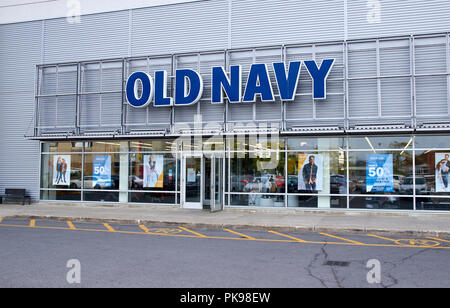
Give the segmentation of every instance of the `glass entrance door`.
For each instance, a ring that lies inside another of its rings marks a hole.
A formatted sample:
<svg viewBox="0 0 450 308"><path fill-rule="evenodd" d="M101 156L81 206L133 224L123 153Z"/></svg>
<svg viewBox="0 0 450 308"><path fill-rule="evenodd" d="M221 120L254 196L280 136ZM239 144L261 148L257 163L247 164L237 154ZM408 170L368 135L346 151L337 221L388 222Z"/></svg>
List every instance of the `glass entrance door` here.
<svg viewBox="0 0 450 308"><path fill-rule="evenodd" d="M223 177L224 157L212 156L210 166L211 164L210 181L210 206L211 212L214 212L223 210L223 193L224 189L223 185L224 181Z"/></svg>
<svg viewBox="0 0 450 308"><path fill-rule="evenodd" d="M188 157L184 157L182 171L183 171L182 178L182 185L183 189L182 196L182 202L183 208L194 209L203 209L203 185L204 187L203 178L204 171L203 164L203 156L190 156Z"/></svg>

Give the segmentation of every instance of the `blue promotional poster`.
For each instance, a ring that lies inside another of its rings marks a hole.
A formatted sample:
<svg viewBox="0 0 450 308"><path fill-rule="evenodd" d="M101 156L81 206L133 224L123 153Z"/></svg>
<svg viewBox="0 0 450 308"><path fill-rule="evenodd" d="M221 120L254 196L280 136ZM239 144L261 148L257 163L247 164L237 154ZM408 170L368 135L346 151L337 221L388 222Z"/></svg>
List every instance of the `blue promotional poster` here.
<svg viewBox="0 0 450 308"><path fill-rule="evenodd" d="M394 192L393 169L393 154L372 154L367 156L366 175L366 192Z"/></svg>
<svg viewBox="0 0 450 308"><path fill-rule="evenodd" d="M99 155L95 157L93 163L93 175L92 188L106 188L112 186L111 179L111 155Z"/></svg>

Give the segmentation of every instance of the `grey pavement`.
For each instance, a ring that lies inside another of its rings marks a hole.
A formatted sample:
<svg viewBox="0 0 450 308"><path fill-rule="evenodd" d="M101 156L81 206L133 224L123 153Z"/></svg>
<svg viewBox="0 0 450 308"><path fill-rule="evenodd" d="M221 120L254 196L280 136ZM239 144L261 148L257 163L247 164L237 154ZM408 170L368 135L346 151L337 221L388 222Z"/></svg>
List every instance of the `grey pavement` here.
<svg viewBox="0 0 450 308"><path fill-rule="evenodd" d="M208 211L188 210L170 206L154 206L103 204L102 205L85 203L41 203L23 206L10 204L0 204L0 218L9 218L7 217L100 222L123 223L144 223L151 224L189 226L195 228L229 228L251 230L314 231L318 232L361 233L373 232L395 234L450 237L450 213L410 212L384 212L324 210L284 209L245 209L239 208L227 209L221 212L212 213Z"/></svg>
<svg viewBox="0 0 450 308"><path fill-rule="evenodd" d="M376 245L349 245L345 243L333 243L336 239L324 237L314 232L297 232L289 234L311 242L289 242L269 241L277 236L263 231L238 231L261 240L244 240L222 230L200 230L208 238L181 236L170 236L125 231L139 231L139 226L110 224L116 231L112 232L105 229L102 224L75 222L77 230L61 229L63 222L36 220L36 224L44 228L27 228L29 220L5 218L0 225L0 288L15 287L151 287L174 288L232 288L361 287L365 288L414 287L450 287L448 248L407 247L399 245L388 245L383 239L371 238L365 235L344 235L347 239ZM68 266L69 260L77 260L79 283L71 284L67 277L72 277L73 264ZM378 281L374 283L367 278L373 268L372 261L378 261ZM100 229L104 232L93 232Z"/></svg>

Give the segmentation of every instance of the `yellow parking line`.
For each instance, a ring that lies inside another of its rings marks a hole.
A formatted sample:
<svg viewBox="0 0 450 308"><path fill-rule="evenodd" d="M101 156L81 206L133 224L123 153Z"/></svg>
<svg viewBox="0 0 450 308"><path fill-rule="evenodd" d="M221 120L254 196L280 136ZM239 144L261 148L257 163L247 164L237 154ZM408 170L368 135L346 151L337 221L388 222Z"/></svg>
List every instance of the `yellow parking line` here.
<svg viewBox="0 0 450 308"><path fill-rule="evenodd" d="M178 227L181 229L185 231L196 235L200 237L205 237L203 238L208 237L204 235L194 231L188 229L183 227Z"/></svg>
<svg viewBox="0 0 450 308"><path fill-rule="evenodd" d="M108 230L108 231L112 232L116 232L109 224L105 223L103 224Z"/></svg>
<svg viewBox="0 0 450 308"><path fill-rule="evenodd" d="M76 230L76 229L72 222L71 221L67 221L67 224L71 230Z"/></svg>
<svg viewBox="0 0 450 308"><path fill-rule="evenodd" d="M147 233L149 233L149 229L145 226L143 225L139 225L139 227Z"/></svg>
<svg viewBox="0 0 450 308"><path fill-rule="evenodd" d="M365 244L357 241L356 241L340 237L332 235L325 233L319 233L322 235L338 239L349 242L355 244L359 245L363 245Z"/></svg>
<svg viewBox="0 0 450 308"><path fill-rule="evenodd" d="M35 227L35 220L31 219L30 222L29 227Z"/></svg>
<svg viewBox="0 0 450 308"><path fill-rule="evenodd" d="M367 236L373 237L381 239L390 241L395 242L396 242L396 240L384 237L371 234L367 234Z"/></svg>
<svg viewBox="0 0 450 308"><path fill-rule="evenodd" d="M438 238L433 237L429 237L427 238L431 239L444 242L450 242L449 240L446 240Z"/></svg>
<svg viewBox="0 0 450 308"><path fill-rule="evenodd" d="M274 231L270 231L272 230L268 231L269 232L280 236L285 237L292 239L296 241L305 243L306 241L303 240L292 236L287 235Z"/></svg>
<svg viewBox="0 0 450 308"><path fill-rule="evenodd" d="M255 240L255 238L241 233L228 229L223 228L225 229L223 230L240 236L251 240Z"/></svg>
<svg viewBox="0 0 450 308"><path fill-rule="evenodd" d="M147 233L142 232L120 231L116 231L110 227L117 234L126 234L149 235L168 236L173 237L196 238L200 237L207 239L239 240L247 241L250 239L244 238L228 237L210 236L206 236L182 227L179 228L196 235L176 234L160 234L151 232ZM352 243L342 242L325 242L305 241L298 238L273 231L267 231L281 236L290 238L291 240L262 239L255 238L254 241L267 242L281 242L285 243L290 242L290 243L299 242L309 244L321 244L336 245L359 246L363 246ZM450 246L438 246L416 245L410 245L400 244L395 240L372 235L371 236L393 241L396 244L363 244L364 246L371 247L415 248L440 249L450 250ZM67 230L72 230L67 227L57 227L35 226L34 229L44 229ZM87 229L77 228L71 231L81 231L104 232L111 232L111 230L99 229ZM7 227L30 228L30 225L20 225L0 224L0 227Z"/></svg>

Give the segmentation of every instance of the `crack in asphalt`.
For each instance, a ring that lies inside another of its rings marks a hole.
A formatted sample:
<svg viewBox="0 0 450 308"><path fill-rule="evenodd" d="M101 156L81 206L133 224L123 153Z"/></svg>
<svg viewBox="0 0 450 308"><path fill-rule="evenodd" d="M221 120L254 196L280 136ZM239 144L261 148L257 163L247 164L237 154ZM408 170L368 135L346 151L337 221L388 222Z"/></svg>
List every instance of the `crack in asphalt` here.
<svg viewBox="0 0 450 308"><path fill-rule="evenodd" d="M384 274L394 282L390 284L386 284L382 282L380 283L383 288L389 288L398 285L399 282L398 279L393 276L392 271L394 270L405 263L406 261L411 259L424 252L430 250L427 248L425 248L413 253L412 254L405 257L396 262L383 262L383 264L390 264L393 266L392 267L389 271Z"/></svg>
<svg viewBox="0 0 450 308"><path fill-rule="evenodd" d="M305 269L308 273L309 276L319 281L323 287L328 288L328 287L325 283L325 281L320 278L316 276L312 273L312 267L313 265L323 253L323 252L322 248L321 251L315 254L314 257ZM326 245L325 243L324 246Z"/></svg>

